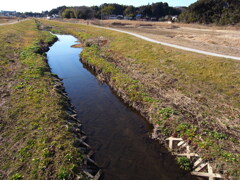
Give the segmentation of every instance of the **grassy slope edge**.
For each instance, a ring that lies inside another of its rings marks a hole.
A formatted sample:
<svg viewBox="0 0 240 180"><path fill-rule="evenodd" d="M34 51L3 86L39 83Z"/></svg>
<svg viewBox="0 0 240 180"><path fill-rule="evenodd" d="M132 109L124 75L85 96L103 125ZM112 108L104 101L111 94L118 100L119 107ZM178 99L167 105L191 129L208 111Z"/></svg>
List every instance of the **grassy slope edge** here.
<svg viewBox="0 0 240 180"><path fill-rule="evenodd" d="M159 129L162 135L168 136L172 135L182 137L189 142L194 149L205 159L209 161L214 165L214 169L228 176L240 176L239 166L240 158L239 154L240 150L239 140L240 98L239 94L240 86L239 72L240 66L239 62L231 60L206 56L188 52L173 49L147 42L128 35L89 26L49 21L41 21L46 25L54 27L55 31L71 34L82 40L86 46L81 55L83 61L94 69L97 73L99 78L105 79L125 102L137 109Z"/></svg>
<svg viewBox="0 0 240 180"><path fill-rule="evenodd" d="M47 50L47 46L54 42L55 37L47 32L39 31L36 24L32 19L12 25L2 26L0 30L0 40L1 44L0 55L1 59L0 64L0 84L1 106L0 113L1 121L0 156L0 179L74 179L78 176L81 177L81 168L84 156L81 152L79 148L73 145L76 139L74 133L72 133L74 124L66 121L73 121L65 109L69 106L67 99L58 92L54 86L59 83L59 80L51 74L43 52Z"/></svg>

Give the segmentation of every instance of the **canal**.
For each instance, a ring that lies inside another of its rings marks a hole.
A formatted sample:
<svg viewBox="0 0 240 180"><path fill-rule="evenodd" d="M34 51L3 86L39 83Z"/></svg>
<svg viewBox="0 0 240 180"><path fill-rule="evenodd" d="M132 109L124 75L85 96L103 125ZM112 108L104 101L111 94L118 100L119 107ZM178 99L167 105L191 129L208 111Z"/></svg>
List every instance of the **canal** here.
<svg viewBox="0 0 240 180"><path fill-rule="evenodd" d="M148 122L137 113L123 103L111 90L107 84L99 82L95 76L81 63L79 55L83 49L79 48L71 48L71 45L76 44L77 39L69 35L57 35L59 40L51 47L47 54L48 62L51 69L52 73L57 74L59 78L63 79L64 86L67 93L78 114L78 118L83 125L83 129L88 137L87 142L92 148L94 152L94 159L102 170L104 172L100 179L109 180L161 180L194 179L189 173L182 171L176 164L174 159L164 147L157 142L148 137L152 129Z"/></svg>

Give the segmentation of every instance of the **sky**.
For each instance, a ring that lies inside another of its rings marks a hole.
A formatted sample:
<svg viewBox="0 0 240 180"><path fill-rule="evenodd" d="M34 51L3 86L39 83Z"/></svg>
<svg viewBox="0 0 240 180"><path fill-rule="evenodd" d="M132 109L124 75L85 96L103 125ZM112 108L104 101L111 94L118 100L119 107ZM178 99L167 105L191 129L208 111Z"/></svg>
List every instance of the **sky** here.
<svg viewBox="0 0 240 180"><path fill-rule="evenodd" d="M166 2L171 6L175 7L176 6L188 6L193 3L197 1L198 0L162 0L164 1L159 0L155 1L151 0L1 0L0 5L0 10L4 10L22 12L31 12L29 11L36 12L41 12L46 10L50 10L57 7L65 5L66 6L83 6L83 5L87 6L100 5L104 3L116 3L126 5L133 5L137 7L138 6L145 5L157 2Z"/></svg>

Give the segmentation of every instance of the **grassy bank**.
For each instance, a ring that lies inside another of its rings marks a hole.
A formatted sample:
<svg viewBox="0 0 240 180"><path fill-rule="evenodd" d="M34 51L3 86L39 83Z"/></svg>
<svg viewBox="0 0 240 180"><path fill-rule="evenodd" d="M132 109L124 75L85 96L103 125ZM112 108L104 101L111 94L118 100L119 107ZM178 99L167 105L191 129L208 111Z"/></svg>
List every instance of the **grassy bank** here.
<svg viewBox="0 0 240 180"><path fill-rule="evenodd" d="M1 134L0 143L0 179L63 179L76 178L77 175L81 176L81 171L84 155L81 153L79 148L73 145L76 139L72 127L74 123L69 123L66 121L74 121L66 111L67 106L69 106L67 99L58 92L54 86L59 83L58 79L52 75L46 61L46 57L42 53L47 50L47 46L54 42L55 37L47 32L39 31L34 20L29 20L12 25L1 26L0 33L0 45L1 43L0 55L1 59L0 64L0 92L1 100L0 117L1 126L0 130Z"/></svg>
<svg viewBox="0 0 240 180"><path fill-rule="evenodd" d="M236 61L206 56L174 49L147 42L128 35L98 28L89 26L49 21L42 21L45 25L53 27L53 31L71 34L82 40L86 46L81 54L82 60L96 71L99 78L107 81L110 85L123 100L139 111L151 122L158 127L162 134L166 137L172 135L181 137L188 141L195 150L205 159L209 161L214 165L214 169L226 175L240 176L240 159L239 155L240 149L239 141L240 137L240 103L240 97L239 93L240 87L240 63Z"/></svg>

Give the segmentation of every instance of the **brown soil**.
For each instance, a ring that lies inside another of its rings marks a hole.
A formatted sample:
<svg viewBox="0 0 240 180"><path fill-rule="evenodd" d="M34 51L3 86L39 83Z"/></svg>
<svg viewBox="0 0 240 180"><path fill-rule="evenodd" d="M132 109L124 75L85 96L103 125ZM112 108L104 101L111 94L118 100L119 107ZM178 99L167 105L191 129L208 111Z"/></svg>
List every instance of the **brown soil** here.
<svg viewBox="0 0 240 180"><path fill-rule="evenodd" d="M83 45L81 44L74 44L76 45L72 45L71 47L76 48L83 48Z"/></svg>

